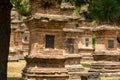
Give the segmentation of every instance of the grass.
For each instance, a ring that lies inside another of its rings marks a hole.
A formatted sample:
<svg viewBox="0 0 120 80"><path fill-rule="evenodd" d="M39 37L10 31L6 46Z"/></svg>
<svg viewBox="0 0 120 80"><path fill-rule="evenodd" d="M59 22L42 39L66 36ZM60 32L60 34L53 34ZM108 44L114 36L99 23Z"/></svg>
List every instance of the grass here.
<svg viewBox="0 0 120 80"><path fill-rule="evenodd" d="M85 69L86 72L88 72L90 68L90 66L92 62L93 61L89 62L87 61L85 62L81 62L81 63Z"/></svg>
<svg viewBox="0 0 120 80"><path fill-rule="evenodd" d="M101 80L120 80L120 77L101 77Z"/></svg>
<svg viewBox="0 0 120 80"><path fill-rule="evenodd" d="M8 77L8 79L6 80L20 80L20 78L12 77Z"/></svg>
<svg viewBox="0 0 120 80"><path fill-rule="evenodd" d="M20 80L22 71L25 66L26 62L23 60L18 61L20 62L9 62L8 65L8 80Z"/></svg>

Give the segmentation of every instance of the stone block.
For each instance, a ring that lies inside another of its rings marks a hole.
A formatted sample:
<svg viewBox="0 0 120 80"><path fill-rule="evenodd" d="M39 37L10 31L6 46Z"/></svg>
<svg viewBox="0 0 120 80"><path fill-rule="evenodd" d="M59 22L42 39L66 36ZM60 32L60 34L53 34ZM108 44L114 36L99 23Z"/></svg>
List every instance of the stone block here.
<svg viewBox="0 0 120 80"><path fill-rule="evenodd" d="M87 72L89 73L85 73L81 74L81 80L102 80L100 78L100 74L95 72Z"/></svg>

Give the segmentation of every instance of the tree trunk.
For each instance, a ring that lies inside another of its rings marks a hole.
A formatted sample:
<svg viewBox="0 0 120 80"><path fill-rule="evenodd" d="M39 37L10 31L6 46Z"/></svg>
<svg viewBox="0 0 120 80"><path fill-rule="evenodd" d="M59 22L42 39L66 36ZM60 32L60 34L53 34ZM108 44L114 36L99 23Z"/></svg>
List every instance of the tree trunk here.
<svg viewBox="0 0 120 80"><path fill-rule="evenodd" d="M9 49L10 35L10 13L12 6L10 2L10 0L0 0L0 80L7 80L7 67L8 57Z"/></svg>

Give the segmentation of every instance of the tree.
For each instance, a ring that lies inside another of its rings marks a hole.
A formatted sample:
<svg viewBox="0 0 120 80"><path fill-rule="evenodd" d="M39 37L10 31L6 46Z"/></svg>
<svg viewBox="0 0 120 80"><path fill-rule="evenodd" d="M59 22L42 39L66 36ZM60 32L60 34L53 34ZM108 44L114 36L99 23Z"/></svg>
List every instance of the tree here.
<svg viewBox="0 0 120 80"><path fill-rule="evenodd" d="M80 14L79 13L82 5L86 4L87 2L88 4L88 0L62 0L62 3L68 2L72 4L74 7L75 5L75 10L73 12L74 17L75 16L79 16Z"/></svg>
<svg viewBox="0 0 120 80"><path fill-rule="evenodd" d="M88 7L89 11L89 16L94 20L98 21L99 22L112 23L116 23L118 19L120 16L120 0L90 0L89 5L89 9Z"/></svg>
<svg viewBox="0 0 120 80"><path fill-rule="evenodd" d="M23 16L30 16L31 15L30 6L29 0L11 0L11 2L16 9L18 13L22 15Z"/></svg>
<svg viewBox="0 0 120 80"><path fill-rule="evenodd" d="M12 6L10 2L10 0L0 0L0 80L7 80L7 65L8 59L9 49L10 35L10 13Z"/></svg>

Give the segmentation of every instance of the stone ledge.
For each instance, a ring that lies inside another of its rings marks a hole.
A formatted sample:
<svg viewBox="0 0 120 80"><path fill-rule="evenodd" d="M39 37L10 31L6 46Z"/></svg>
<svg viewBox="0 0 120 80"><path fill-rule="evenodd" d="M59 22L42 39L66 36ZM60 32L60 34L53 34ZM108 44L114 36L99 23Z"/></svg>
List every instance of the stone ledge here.
<svg viewBox="0 0 120 80"><path fill-rule="evenodd" d="M64 57L67 58L80 58L83 57L79 54L65 54Z"/></svg>
<svg viewBox="0 0 120 80"><path fill-rule="evenodd" d="M78 77L82 79L80 80L100 80L100 74L96 72L72 72L69 74L73 77L70 78L75 79L79 78Z"/></svg>

